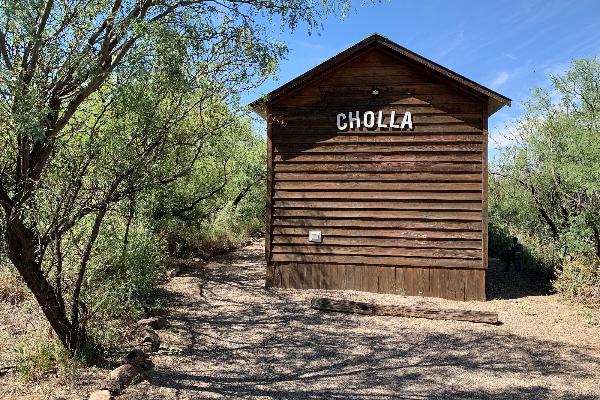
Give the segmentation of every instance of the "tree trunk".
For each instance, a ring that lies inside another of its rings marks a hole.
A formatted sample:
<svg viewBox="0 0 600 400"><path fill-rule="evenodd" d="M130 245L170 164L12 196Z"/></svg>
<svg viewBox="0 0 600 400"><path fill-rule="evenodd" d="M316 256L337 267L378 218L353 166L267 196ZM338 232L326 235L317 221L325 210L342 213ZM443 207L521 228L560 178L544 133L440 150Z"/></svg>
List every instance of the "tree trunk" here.
<svg viewBox="0 0 600 400"><path fill-rule="evenodd" d="M596 250L596 255L599 260L600 258L600 231L594 222L589 222L589 224L591 228L593 233L593 237Z"/></svg>
<svg viewBox="0 0 600 400"><path fill-rule="evenodd" d="M236 197L232 203L232 209L235 209L244 197L254 185L257 182L253 182L247 186L242 189Z"/></svg>
<svg viewBox="0 0 600 400"><path fill-rule="evenodd" d="M26 227L20 219L13 214L7 218L5 238L8 248L8 256L33 294L54 331L65 348L73 355L81 351L85 342L85 337L78 328L73 327L67 316L63 303L48 280L43 274L42 267L36 256L36 238L32 231Z"/></svg>

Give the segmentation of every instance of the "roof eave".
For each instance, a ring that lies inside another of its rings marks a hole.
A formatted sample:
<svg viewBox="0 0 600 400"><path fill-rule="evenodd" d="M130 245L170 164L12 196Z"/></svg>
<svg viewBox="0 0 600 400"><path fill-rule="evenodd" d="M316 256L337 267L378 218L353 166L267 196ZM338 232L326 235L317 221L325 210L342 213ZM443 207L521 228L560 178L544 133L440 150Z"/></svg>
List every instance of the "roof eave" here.
<svg viewBox="0 0 600 400"><path fill-rule="evenodd" d="M372 44L378 43L388 48L394 52L404 56L449 79L454 81L462 86L487 97L488 101L488 117L504 106L511 106L511 99L500 94L445 67L415 53L395 43L389 39L379 34L373 34L320 64L269 93L254 101L248 104L250 108L264 118L266 118L268 104L279 97L288 93L296 88L301 86L320 74L336 66L355 53L360 51Z"/></svg>

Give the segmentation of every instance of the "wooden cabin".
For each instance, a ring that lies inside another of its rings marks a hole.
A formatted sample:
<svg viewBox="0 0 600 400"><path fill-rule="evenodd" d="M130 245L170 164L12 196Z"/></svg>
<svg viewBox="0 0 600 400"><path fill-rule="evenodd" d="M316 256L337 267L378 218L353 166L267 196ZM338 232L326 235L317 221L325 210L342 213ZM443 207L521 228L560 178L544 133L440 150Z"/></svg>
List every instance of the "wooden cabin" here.
<svg viewBox="0 0 600 400"><path fill-rule="evenodd" d="M270 287L339 289L438 297L460 300L485 300L485 276L488 262L487 205L487 177L488 117L505 105L510 105L511 100L415 53L379 35L374 34L251 104L252 108L267 120L268 178L266 254L267 268L266 285Z"/></svg>

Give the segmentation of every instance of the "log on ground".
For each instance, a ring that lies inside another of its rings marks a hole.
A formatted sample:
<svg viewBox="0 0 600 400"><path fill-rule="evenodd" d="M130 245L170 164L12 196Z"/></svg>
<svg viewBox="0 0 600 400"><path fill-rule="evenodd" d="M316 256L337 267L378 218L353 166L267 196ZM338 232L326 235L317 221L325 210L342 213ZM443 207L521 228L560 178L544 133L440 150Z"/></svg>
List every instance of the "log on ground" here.
<svg viewBox="0 0 600 400"><path fill-rule="evenodd" d="M492 324L498 324L498 313L469 310L451 309L446 309L427 307L407 306L378 305L370 303L324 298L314 298L311 302L311 307L318 310L360 314L376 316L394 316L420 318L463 321Z"/></svg>

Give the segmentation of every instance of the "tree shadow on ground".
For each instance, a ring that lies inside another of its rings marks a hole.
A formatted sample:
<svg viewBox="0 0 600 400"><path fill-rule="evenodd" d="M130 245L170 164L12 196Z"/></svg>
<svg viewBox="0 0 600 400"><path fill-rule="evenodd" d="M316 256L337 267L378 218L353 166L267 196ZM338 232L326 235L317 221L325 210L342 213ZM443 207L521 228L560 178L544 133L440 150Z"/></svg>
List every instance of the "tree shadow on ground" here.
<svg viewBox="0 0 600 400"><path fill-rule="evenodd" d="M161 398L185 399L204 398L257 399L566 399L592 400L599 397L572 385L573 382L590 381L597 383L596 367L600 364L600 357L587 349L570 347L564 344L517 336L493 326L452 322L443 330L436 330L437 325L410 323L391 317L374 317L324 313L308 308L305 292L269 290L263 288L263 257L261 252L243 251L230 261L226 256L206 267L187 270L187 278L195 278L197 300L191 304L175 299L190 311L174 315L173 323L183 340L180 353L148 375L149 388L130 392L124 398L156 399Z"/></svg>
<svg viewBox="0 0 600 400"><path fill-rule="evenodd" d="M489 258L488 269L486 273L486 296L488 300L495 299L516 299L531 296L537 296L548 295L551 291L551 283L548 277L541 277L539 273L534 273L528 268L517 269L513 266L507 269L504 261L494 258Z"/></svg>

